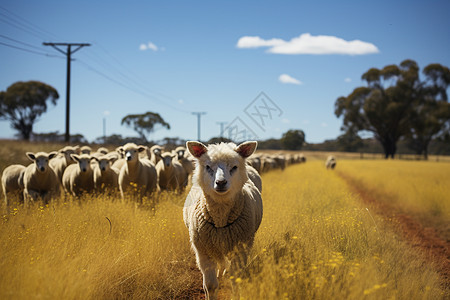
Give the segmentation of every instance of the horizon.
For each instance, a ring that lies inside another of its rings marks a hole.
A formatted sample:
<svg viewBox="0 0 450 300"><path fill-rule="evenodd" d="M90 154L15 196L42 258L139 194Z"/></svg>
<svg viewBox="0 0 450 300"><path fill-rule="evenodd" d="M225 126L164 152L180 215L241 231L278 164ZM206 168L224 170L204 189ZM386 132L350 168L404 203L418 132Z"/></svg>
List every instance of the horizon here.
<svg viewBox="0 0 450 300"><path fill-rule="evenodd" d="M334 102L341 96L348 96L356 87L365 85L360 76L372 67L380 69L389 64L399 64L407 58L417 62L421 70L431 62L450 67L450 20L446 14L450 9L449 1L411 1L363 3L357 1L309 3L262 1L215 3L201 1L194 4L179 2L169 4L140 1L129 4L81 1L70 3L51 1L28 1L3 2L0 6L1 33L0 38L0 92L17 81L39 80L56 88L60 96L56 106L49 105L48 109L33 126L34 133L65 132L66 59L63 55L42 42L70 42L91 43L75 53L71 65L71 113L70 134L82 134L90 143L103 136L105 119L107 136L118 133L124 137L138 136L136 132L119 124L126 115L152 111L160 114L171 126L171 130L159 129L146 138L155 142L165 137L177 137L184 140L197 139L197 116L192 113L206 112L201 118L201 140L208 140L225 132L259 140L278 139L290 129L304 130L308 144L336 139L341 133L342 120L334 116ZM15 133L3 119L0 123L0 139L14 139Z"/></svg>

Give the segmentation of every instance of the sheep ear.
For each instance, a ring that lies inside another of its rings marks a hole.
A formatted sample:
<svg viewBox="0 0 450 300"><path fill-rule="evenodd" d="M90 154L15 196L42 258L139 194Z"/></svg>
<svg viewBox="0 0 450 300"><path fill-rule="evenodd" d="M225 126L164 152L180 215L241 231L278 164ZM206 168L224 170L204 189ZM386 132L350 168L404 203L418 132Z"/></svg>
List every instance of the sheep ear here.
<svg viewBox="0 0 450 300"><path fill-rule="evenodd" d="M34 161L36 158L34 153L30 152L26 152L27 157L32 161Z"/></svg>
<svg viewBox="0 0 450 300"><path fill-rule="evenodd" d="M144 146L139 146L138 148L138 152L141 152L146 150L146 147Z"/></svg>
<svg viewBox="0 0 450 300"><path fill-rule="evenodd" d="M241 144L235 148L235 151L240 154L243 158L246 158L252 155L255 151L257 147L257 142L255 141L248 141Z"/></svg>
<svg viewBox="0 0 450 300"><path fill-rule="evenodd" d="M189 151L194 157L199 158L205 153L207 152L207 147L203 144L201 142L193 141L188 141L186 144L186 146Z"/></svg>
<svg viewBox="0 0 450 300"><path fill-rule="evenodd" d="M53 151L54 152L50 152L48 157L49 159L53 159L57 154L57 152Z"/></svg>
<svg viewBox="0 0 450 300"><path fill-rule="evenodd" d="M79 162L80 159L79 155L75 154L70 154L71 158L78 162Z"/></svg>

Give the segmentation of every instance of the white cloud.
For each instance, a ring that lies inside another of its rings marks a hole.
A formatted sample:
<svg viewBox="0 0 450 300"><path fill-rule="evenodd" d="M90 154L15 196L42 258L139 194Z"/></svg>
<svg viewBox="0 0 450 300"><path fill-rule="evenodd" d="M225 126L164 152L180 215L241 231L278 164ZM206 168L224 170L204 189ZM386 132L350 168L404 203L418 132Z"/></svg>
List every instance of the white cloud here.
<svg viewBox="0 0 450 300"><path fill-rule="evenodd" d="M159 50L158 45L157 47L154 43L150 42L146 43L148 44L141 44L139 47L140 50L142 51L151 50L155 51L155 52Z"/></svg>
<svg viewBox="0 0 450 300"><path fill-rule="evenodd" d="M294 78L287 74L281 74L278 79L279 79L279 81L285 84L291 84L300 85L303 83L297 79Z"/></svg>
<svg viewBox="0 0 450 300"><path fill-rule="evenodd" d="M347 83L349 83L353 80L352 79L347 77L348 78L346 78L343 80Z"/></svg>
<svg viewBox="0 0 450 300"><path fill-rule="evenodd" d="M327 127L328 125L328 124L324 122L322 123L321 124L322 127Z"/></svg>
<svg viewBox="0 0 450 300"><path fill-rule="evenodd" d="M183 99L179 99L178 102L180 104L184 104L184 100Z"/></svg>
<svg viewBox="0 0 450 300"><path fill-rule="evenodd" d="M240 38L237 44L238 49L239 48L250 48L267 47L271 47L279 45L285 43L285 41L281 39L278 39L264 40L257 36L245 36Z"/></svg>
<svg viewBox="0 0 450 300"><path fill-rule="evenodd" d="M290 120L286 118L283 118L281 121L283 122L281 123L288 124L290 123Z"/></svg>
<svg viewBox="0 0 450 300"><path fill-rule="evenodd" d="M257 36L245 36L240 38L237 44L237 48L249 48L270 47L266 52L278 54L307 54L320 55L331 54L354 55L362 55L380 52L374 44L357 40L347 41L341 38L323 35L313 36L307 32L297 37L292 38L289 42L281 39L275 39L265 40Z"/></svg>

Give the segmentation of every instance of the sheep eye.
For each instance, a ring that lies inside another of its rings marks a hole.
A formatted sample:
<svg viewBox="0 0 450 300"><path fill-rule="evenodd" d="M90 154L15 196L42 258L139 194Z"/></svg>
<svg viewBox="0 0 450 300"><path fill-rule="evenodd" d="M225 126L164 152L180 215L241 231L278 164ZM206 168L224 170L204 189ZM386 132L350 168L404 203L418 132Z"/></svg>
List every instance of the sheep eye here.
<svg viewBox="0 0 450 300"><path fill-rule="evenodd" d="M230 170L230 174L237 170L237 168L239 167L235 166Z"/></svg>
<svg viewBox="0 0 450 300"><path fill-rule="evenodd" d="M210 166L208 165L207 164L206 169L209 173L211 170L212 170Z"/></svg>

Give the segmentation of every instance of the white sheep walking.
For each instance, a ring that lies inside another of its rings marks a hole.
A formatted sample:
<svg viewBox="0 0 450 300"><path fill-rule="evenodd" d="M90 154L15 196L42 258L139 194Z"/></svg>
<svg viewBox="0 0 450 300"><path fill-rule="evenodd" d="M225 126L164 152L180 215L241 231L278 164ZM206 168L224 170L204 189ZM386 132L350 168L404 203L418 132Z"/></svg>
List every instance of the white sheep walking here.
<svg viewBox="0 0 450 300"><path fill-rule="evenodd" d="M80 196L84 193L92 192L94 188L93 171L91 167L91 159L93 159L90 155L86 154L79 155L73 154L70 156L78 163L70 165L65 169L62 180L63 187L66 192L76 197Z"/></svg>
<svg viewBox="0 0 450 300"><path fill-rule="evenodd" d="M246 266L247 252L252 246L255 234L261 222L263 211L261 194L256 186L248 177L245 160L255 151L258 142L246 142L237 146L232 143L224 143L206 146L199 142L187 142L188 151L197 159L197 165L194 172L193 185L187 197L183 213L185 223L189 231L191 245L195 253L197 264L203 275L203 285L208 299L216 299L219 285L217 274L229 261L229 272L235 279L239 269ZM234 295L238 293L233 279L232 283Z"/></svg>
<svg viewBox="0 0 450 300"><path fill-rule="evenodd" d="M117 169L111 166L112 162L116 160L116 156L107 155L103 155L98 157L94 157L94 159L97 163L93 166L93 173L94 187L96 191L100 192L106 190L110 192L113 192L118 189L118 177L120 170Z"/></svg>
<svg viewBox="0 0 450 300"><path fill-rule="evenodd" d="M50 166L55 172L60 182L61 184L62 182L62 177L66 167L77 162L72 159L71 154L79 154L80 152L80 147L78 146L65 146L65 147L59 150L58 152L58 156L51 160L50 162Z"/></svg>
<svg viewBox="0 0 450 300"><path fill-rule="evenodd" d="M23 177L26 167L22 165L18 164L14 164L5 168L2 174L1 185L2 183L2 188L4 196L4 202L6 207L8 207L9 203L7 195L10 194L19 196L19 200L23 202Z"/></svg>
<svg viewBox="0 0 450 300"><path fill-rule="evenodd" d="M120 192L123 200L126 193L129 192L138 197L138 202L142 203L143 197L151 194L159 189L157 173L154 165L146 158L139 159L139 153L146 150L146 147L137 145L133 143L126 143L120 150L124 153L126 162L121 168L118 179Z"/></svg>
<svg viewBox="0 0 450 300"><path fill-rule="evenodd" d="M333 170L336 166L336 160L334 156L330 155L327 159L325 165L327 169L331 169Z"/></svg>
<svg viewBox="0 0 450 300"><path fill-rule="evenodd" d="M162 190L180 190L186 186L187 180L187 175L184 170L182 166L179 162L174 159L176 156L169 152L164 152L166 153L159 154L160 158L159 162L156 165L156 170L158 175L159 185Z"/></svg>
<svg viewBox="0 0 450 300"><path fill-rule="evenodd" d="M60 182L52 168L49 166L49 162L57 155L57 152L45 153L47 152L40 152L36 153L28 152L26 154L28 158L34 162L26 167L23 177L24 191L24 197L25 205L28 205L29 200L36 201L40 198L46 203L48 203L50 199L60 196Z"/></svg>

